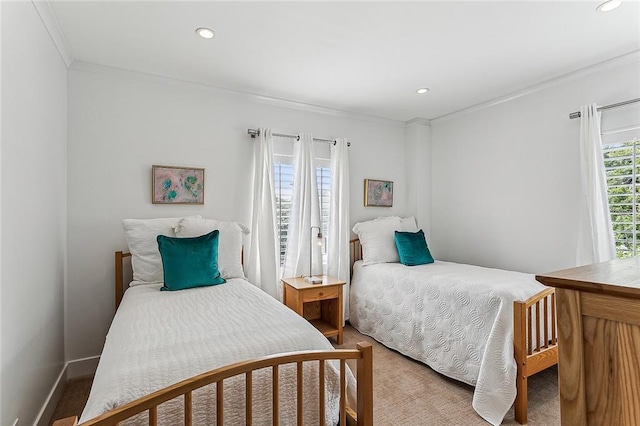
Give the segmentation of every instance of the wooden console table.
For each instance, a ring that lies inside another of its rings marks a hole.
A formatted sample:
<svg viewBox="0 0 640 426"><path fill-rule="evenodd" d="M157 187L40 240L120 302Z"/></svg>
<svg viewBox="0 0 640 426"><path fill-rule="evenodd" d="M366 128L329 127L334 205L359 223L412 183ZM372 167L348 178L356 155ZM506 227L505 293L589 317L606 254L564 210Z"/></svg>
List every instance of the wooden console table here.
<svg viewBox="0 0 640 426"><path fill-rule="evenodd" d="M573 268L537 276L537 280L546 285L556 287L558 321L559 381L562 425L640 425L640 256Z"/></svg>

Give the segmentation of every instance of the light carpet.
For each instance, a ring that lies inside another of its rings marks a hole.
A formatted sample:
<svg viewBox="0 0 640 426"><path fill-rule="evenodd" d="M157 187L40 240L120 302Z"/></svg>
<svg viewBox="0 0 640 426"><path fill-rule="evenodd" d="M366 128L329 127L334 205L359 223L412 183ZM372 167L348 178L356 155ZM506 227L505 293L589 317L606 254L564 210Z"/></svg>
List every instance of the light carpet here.
<svg viewBox="0 0 640 426"><path fill-rule="evenodd" d="M348 325L344 330L344 345L333 345L337 348L354 348L357 342L367 341L373 344L374 374L374 425L490 425L473 410L472 403L474 388L440 374L421 363L413 360L387 348L373 339L363 335ZM557 375L557 368L554 366L529 378L528 383L528 425L560 425L560 414ZM517 425L512 407L504 418L503 425ZM350 364L351 368L355 371L355 364Z"/></svg>

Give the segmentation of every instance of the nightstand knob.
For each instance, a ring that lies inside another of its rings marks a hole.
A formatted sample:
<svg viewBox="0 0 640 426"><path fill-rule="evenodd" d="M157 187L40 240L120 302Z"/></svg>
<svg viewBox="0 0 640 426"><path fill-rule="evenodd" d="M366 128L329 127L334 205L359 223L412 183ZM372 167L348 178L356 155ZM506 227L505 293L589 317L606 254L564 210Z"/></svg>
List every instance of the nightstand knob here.
<svg viewBox="0 0 640 426"><path fill-rule="evenodd" d="M320 297L324 296L324 295L321 291L319 294Z"/></svg>

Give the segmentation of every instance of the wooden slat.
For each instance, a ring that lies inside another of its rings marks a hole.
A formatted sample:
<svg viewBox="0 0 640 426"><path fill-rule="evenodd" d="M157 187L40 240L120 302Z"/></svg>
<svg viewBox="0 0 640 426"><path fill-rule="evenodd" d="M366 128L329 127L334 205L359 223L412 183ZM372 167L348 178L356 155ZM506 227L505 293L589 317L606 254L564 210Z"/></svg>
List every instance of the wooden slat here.
<svg viewBox="0 0 640 426"><path fill-rule="evenodd" d="M273 426L278 426L279 424L279 379L278 366L274 365L272 368L272 397L273 423L272 421Z"/></svg>
<svg viewBox="0 0 640 426"><path fill-rule="evenodd" d="M319 364L319 425L325 425L325 361L320 359Z"/></svg>
<svg viewBox="0 0 640 426"><path fill-rule="evenodd" d="M615 367L612 361L615 357L617 336L615 322L587 316L583 316L584 359L585 368L588 373L585 378L586 402L589 425L605 425L608 417L610 424L623 425L620 421L612 421L615 419L619 420L622 409L622 403L619 389L616 385L616 374Z"/></svg>
<svg viewBox="0 0 640 426"><path fill-rule="evenodd" d="M541 332L541 324L540 311L541 313L540 306L540 301L539 301L535 303L536 319L536 351L539 352L540 350L541 344L540 342L542 337Z"/></svg>
<svg viewBox="0 0 640 426"><path fill-rule="evenodd" d="M583 315L583 327L585 367L587 373L585 378L586 402L589 424L598 425L637 425L640 417L640 326L611 320Z"/></svg>
<svg viewBox="0 0 640 426"><path fill-rule="evenodd" d="M557 334L556 329L557 331L556 304L556 299L555 292L551 294L551 300L552 322L551 332L552 336L552 342L555 346L557 343Z"/></svg>
<svg viewBox="0 0 640 426"><path fill-rule="evenodd" d="M625 402L622 407L621 420L621 424L628 425L637 425L640 414L640 326L624 323L617 323L617 331L616 371L620 392L620 400Z"/></svg>
<svg viewBox="0 0 640 426"><path fill-rule="evenodd" d="M586 292L581 294L581 310L583 315L585 315L633 324L640 325L640 310L638 310L638 303L637 299L631 299L620 297L601 294L587 293Z"/></svg>
<svg viewBox="0 0 640 426"><path fill-rule="evenodd" d="M157 426L157 406L154 406L148 410L148 420L149 426Z"/></svg>
<svg viewBox="0 0 640 426"><path fill-rule="evenodd" d="M184 396L184 406L185 422L185 426L191 426L192 424L192 392L186 392Z"/></svg>
<svg viewBox="0 0 640 426"><path fill-rule="evenodd" d="M584 359L582 341L582 317L580 305L580 292L556 288L558 315L558 346L563 348L559 353L559 381L561 416L561 423L565 425L573 424L580 425L587 425L586 397L584 373Z"/></svg>
<svg viewBox="0 0 640 426"><path fill-rule="evenodd" d="M252 426L252 386L253 388L252 379L252 372L250 371L245 373L245 380L246 402L245 411L246 411L245 415L246 419L246 426Z"/></svg>
<svg viewBox="0 0 640 426"><path fill-rule="evenodd" d="M298 426L303 426L303 363L298 361L297 366L297 422Z"/></svg>
<svg viewBox="0 0 640 426"><path fill-rule="evenodd" d="M544 300L544 310L543 308L544 314L544 334L543 332L544 340L544 348L548 348L550 343L549 340L549 302L550 298L546 297L542 300Z"/></svg>
<svg viewBox="0 0 640 426"><path fill-rule="evenodd" d="M361 360L365 354L358 344L358 350L340 350L299 352L267 356L259 359L240 362L192 377L123 405L84 423L80 426L112 426L133 416L172 399L182 396L186 393L240 374L265 368L277 368L278 365L309 361L346 360L350 359ZM372 388L362 387L357 388L366 394L362 398L372 398ZM321 396L324 402L324 391ZM276 420L275 425L278 421L276 409Z"/></svg>
<svg viewBox="0 0 640 426"><path fill-rule="evenodd" d="M373 392L369 392L368 389L373 389L373 348L371 344L366 342L355 345L362 355L357 362L357 414L358 426L373 426Z"/></svg>
<svg viewBox="0 0 640 426"><path fill-rule="evenodd" d="M532 354L532 309L530 306L527 310L527 343L528 341L527 350L527 354L530 355Z"/></svg>
<svg viewBox="0 0 640 426"><path fill-rule="evenodd" d="M546 349L540 351L533 355L527 357L526 366L523 370L523 374L528 377L556 364L558 359L558 346L551 346Z"/></svg>
<svg viewBox="0 0 640 426"><path fill-rule="evenodd" d="M513 305L514 319L514 357L517 365L516 386L517 392L514 404L514 412L515 420L519 423L524 425L527 421L527 385L526 364L527 360L526 327L527 326L526 315L527 310L526 306L526 302L515 301Z"/></svg>
<svg viewBox="0 0 640 426"><path fill-rule="evenodd" d="M218 426L224 426L224 392L223 381L221 380L216 382L216 422Z"/></svg>
<svg viewBox="0 0 640 426"><path fill-rule="evenodd" d="M346 424L346 391L345 368L345 360L341 359L340 362L340 422L341 426Z"/></svg>

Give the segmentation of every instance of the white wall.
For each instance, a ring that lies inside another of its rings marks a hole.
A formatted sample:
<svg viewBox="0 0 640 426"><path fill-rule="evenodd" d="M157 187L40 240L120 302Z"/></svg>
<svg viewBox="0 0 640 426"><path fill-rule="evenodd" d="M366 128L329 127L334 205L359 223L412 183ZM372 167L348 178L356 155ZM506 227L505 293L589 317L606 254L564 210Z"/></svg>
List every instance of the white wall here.
<svg viewBox="0 0 640 426"><path fill-rule="evenodd" d="M638 62L609 69L604 69L517 99L455 118L432 121L433 194L430 246L435 257L441 259L539 273L575 266L575 258L579 212L580 173L579 168L579 120L568 120L568 114L579 109L580 105L594 102L603 105L640 97L640 66Z"/></svg>
<svg viewBox="0 0 640 426"><path fill-rule="evenodd" d="M10 425L19 417L21 425L32 424L62 369L64 361L63 314L64 260L66 249L66 90L66 68L31 2L3 2L1 22L2 56L1 205L2 251L1 282L1 334L2 392L0 425Z"/></svg>
<svg viewBox="0 0 640 426"><path fill-rule="evenodd" d="M411 215L415 216L419 228L423 229L428 242L431 228L431 200L432 196L431 191L432 170L431 145L431 127L427 120L421 119L414 119L407 123L405 130L406 162L407 188L407 215Z"/></svg>
<svg viewBox="0 0 640 426"><path fill-rule="evenodd" d="M273 106L250 98L203 87L129 72L115 71L79 64L69 71L68 238L69 252L68 303L66 329L66 356L68 360L100 354L113 313L113 251L127 249L120 221L125 218L141 218L200 214L225 220L238 220L250 225L250 203L252 139L247 136L247 129L263 126L285 133L310 132L321 138L347 137L352 143L350 150L351 184L351 222L388 214L404 215L406 207L404 128L397 122L364 120L339 114L332 115ZM152 164L197 166L206 168L205 206L151 205L151 168ZM393 208L363 208L363 181L366 177L394 180L397 189Z"/></svg>

